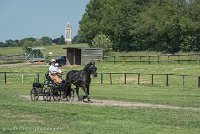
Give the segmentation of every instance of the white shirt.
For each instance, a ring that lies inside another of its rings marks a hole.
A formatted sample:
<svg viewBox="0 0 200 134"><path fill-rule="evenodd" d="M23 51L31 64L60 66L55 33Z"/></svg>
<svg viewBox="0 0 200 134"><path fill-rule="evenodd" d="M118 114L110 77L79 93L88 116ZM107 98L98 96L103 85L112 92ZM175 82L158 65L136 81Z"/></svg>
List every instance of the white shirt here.
<svg viewBox="0 0 200 134"><path fill-rule="evenodd" d="M59 68L53 65L52 64L49 68L49 72L52 73L59 73Z"/></svg>
<svg viewBox="0 0 200 134"><path fill-rule="evenodd" d="M60 73L62 73L61 69L58 68L58 73L62 74Z"/></svg>

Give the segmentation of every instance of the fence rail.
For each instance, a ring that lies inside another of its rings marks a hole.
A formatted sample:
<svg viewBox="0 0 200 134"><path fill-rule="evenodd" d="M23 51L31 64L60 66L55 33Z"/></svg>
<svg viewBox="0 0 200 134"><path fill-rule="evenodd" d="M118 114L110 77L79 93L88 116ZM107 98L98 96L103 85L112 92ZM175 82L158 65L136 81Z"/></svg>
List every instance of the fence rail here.
<svg viewBox="0 0 200 134"><path fill-rule="evenodd" d="M132 56L103 56L103 60L107 62L111 62L115 63L120 62L145 62L150 63L148 64L155 62L153 63L158 63L158 64L162 62L192 62L197 61L195 62L200 62L200 54L186 54L188 55L178 54L174 55L170 54L166 54L164 55L148 55Z"/></svg>
<svg viewBox="0 0 200 134"><path fill-rule="evenodd" d="M124 77L124 84L127 84L127 76L128 74L132 74L137 75L137 84L140 84L141 82L141 76L144 75L150 75L151 77L151 82L150 80L151 85L154 85L154 77L157 76L165 76L166 80L165 85L168 86L169 86L169 76L173 76L182 77L182 85L185 86L185 78L188 77L197 77L198 79L198 76L188 75L184 75L168 74L150 74L134 73L102 73L100 74L101 78L100 83L103 84L104 82L103 76L105 75L109 75L109 83L112 84L113 84L112 77L113 75L120 74L124 76L123 79ZM199 86L199 81L198 84Z"/></svg>
<svg viewBox="0 0 200 134"><path fill-rule="evenodd" d="M26 59L24 55L14 55L10 56L0 56L0 61L3 63L7 63L18 62L22 62L26 61Z"/></svg>
<svg viewBox="0 0 200 134"><path fill-rule="evenodd" d="M147 84L153 85L157 83L159 82L157 81L162 81L161 84L166 86L170 86L170 82L174 81L171 79L173 78L174 80L175 76L179 84L180 82L182 86L185 86L186 80L187 78L191 77L193 82L193 84L198 85L199 88L200 86L200 77L198 76L183 74L184 75L170 74L160 74L154 73L150 74L136 73L100 73L97 75L101 76L95 82L95 83L102 84L107 84L105 83L112 84L117 83L124 84L128 84L132 83L143 84L144 78L144 77L148 77L147 82L149 83ZM3 83L9 83L16 80L16 78L18 82L24 83L25 79L28 79L29 84L30 82L31 81L38 81L38 82L42 81L42 78L44 78L44 73L41 73L43 72L33 74L14 72L0 72L0 78L1 78L0 82ZM132 79L134 74L135 77L136 75L134 82L131 82L127 79L130 79L130 75ZM13 78L13 75L18 76L15 78ZM118 76L120 75L121 77ZM190 83L192 82L187 82ZM119 80L120 78L120 82Z"/></svg>
<svg viewBox="0 0 200 134"><path fill-rule="evenodd" d="M33 80L39 82L40 80L40 73L32 74L25 73L15 72L0 72L0 75L4 77L0 77L3 79L1 80L0 81L0 82L7 83L11 81L12 80L8 80L10 77L10 79L14 79L13 77L14 75L18 77L15 78L16 79L19 81L19 79L21 79L21 83L24 83L25 76L31 78L35 79Z"/></svg>

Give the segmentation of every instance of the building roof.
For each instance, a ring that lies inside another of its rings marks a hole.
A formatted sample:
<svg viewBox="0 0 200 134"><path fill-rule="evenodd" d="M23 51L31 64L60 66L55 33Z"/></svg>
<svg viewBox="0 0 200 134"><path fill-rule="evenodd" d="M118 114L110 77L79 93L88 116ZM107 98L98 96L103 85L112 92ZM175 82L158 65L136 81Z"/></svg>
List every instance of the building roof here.
<svg viewBox="0 0 200 134"><path fill-rule="evenodd" d="M42 50L46 48L43 47L27 47L33 50Z"/></svg>
<svg viewBox="0 0 200 134"><path fill-rule="evenodd" d="M100 49L104 50L101 48L95 48L83 47L66 47L62 49L90 49L91 50Z"/></svg>

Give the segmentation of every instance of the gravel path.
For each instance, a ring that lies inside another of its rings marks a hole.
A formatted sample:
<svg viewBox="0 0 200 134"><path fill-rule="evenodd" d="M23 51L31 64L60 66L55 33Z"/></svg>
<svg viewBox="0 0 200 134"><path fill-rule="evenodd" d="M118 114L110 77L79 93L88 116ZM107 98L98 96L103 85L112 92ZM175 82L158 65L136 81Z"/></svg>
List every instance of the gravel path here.
<svg viewBox="0 0 200 134"><path fill-rule="evenodd" d="M159 104L155 104L139 102L130 102L124 101L108 100L103 100L93 99L92 102L81 102L76 99L78 98L75 98L74 101L60 101L55 103L59 103L74 104L80 105L84 105L99 106L112 106L116 107L133 108L143 108L160 109L165 109L182 110L187 110L200 111L200 108L188 107L175 106ZM30 97L31 96L20 96L22 97L28 99L26 100L31 100ZM41 101L44 99L40 98L39 97L39 101ZM51 101L54 102L56 101Z"/></svg>

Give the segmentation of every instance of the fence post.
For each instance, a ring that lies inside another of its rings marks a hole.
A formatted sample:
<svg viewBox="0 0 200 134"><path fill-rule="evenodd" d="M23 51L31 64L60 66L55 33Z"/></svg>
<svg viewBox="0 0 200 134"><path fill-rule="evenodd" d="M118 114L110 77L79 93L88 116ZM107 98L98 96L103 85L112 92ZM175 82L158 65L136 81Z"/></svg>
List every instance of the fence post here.
<svg viewBox="0 0 200 134"><path fill-rule="evenodd" d="M198 56L199 58L199 63L200 61L200 55Z"/></svg>
<svg viewBox="0 0 200 134"><path fill-rule="evenodd" d="M150 64L151 63L150 58L150 56L148 56L148 63Z"/></svg>
<svg viewBox="0 0 200 134"><path fill-rule="evenodd" d="M168 56L168 63L169 61L169 54Z"/></svg>
<svg viewBox="0 0 200 134"><path fill-rule="evenodd" d="M39 84L39 73L37 73L37 81Z"/></svg>
<svg viewBox="0 0 200 134"><path fill-rule="evenodd" d="M117 57L113 56L114 60L114 63L116 63L116 58Z"/></svg>
<svg viewBox="0 0 200 134"><path fill-rule="evenodd" d="M7 74L8 73L4 72L5 83L7 83Z"/></svg>
<svg viewBox="0 0 200 134"><path fill-rule="evenodd" d="M166 86L169 86L169 79L168 81L169 77L169 74L166 74Z"/></svg>
<svg viewBox="0 0 200 134"><path fill-rule="evenodd" d="M112 84L112 76L110 72L109 76L110 74L110 84Z"/></svg>
<svg viewBox="0 0 200 134"><path fill-rule="evenodd" d="M178 55L178 62L180 62L180 57L179 59L180 55Z"/></svg>
<svg viewBox="0 0 200 134"><path fill-rule="evenodd" d="M138 84L140 84L140 74L138 74Z"/></svg>
<svg viewBox="0 0 200 134"><path fill-rule="evenodd" d="M198 78L198 87L200 87L200 75Z"/></svg>
<svg viewBox="0 0 200 134"><path fill-rule="evenodd" d="M160 56L158 54L158 65L160 61Z"/></svg>
<svg viewBox="0 0 200 134"><path fill-rule="evenodd" d="M126 84L126 73L124 73L124 84Z"/></svg>
<svg viewBox="0 0 200 134"><path fill-rule="evenodd" d="M103 74L101 74L101 84L103 84Z"/></svg>
<svg viewBox="0 0 200 134"><path fill-rule="evenodd" d="M184 85L185 82L185 75L183 75L183 87L185 84Z"/></svg>
<svg viewBox="0 0 200 134"><path fill-rule="evenodd" d="M24 75L22 73L21 77L22 75L22 84L24 81Z"/></svg>
<svg viewBox="0 0 200 134"><path fill-rule="evenodd" d="M123 57L123 62L125 62L124 57L125 56L121 56Z"/></svg>
<svg viewBox="0 0 200 134"><path fill-rule="evenodd" d="M154 76L153 78L154 74L151 74L152 78L151 84L153 85L154 81Z"/></svg>

